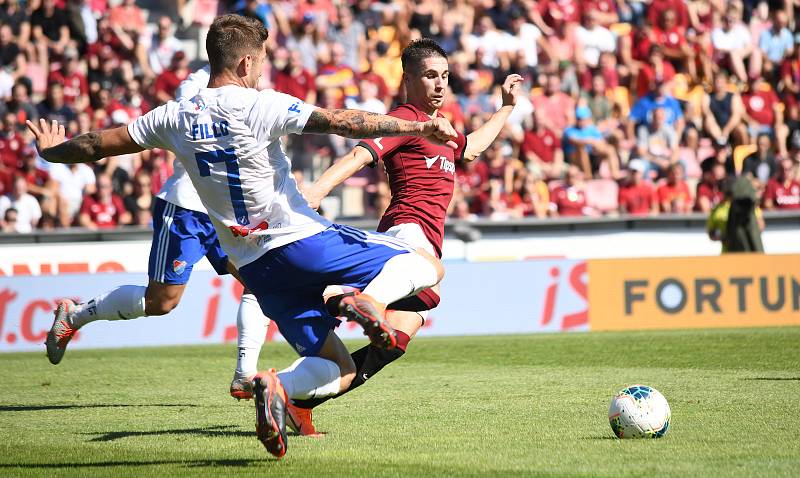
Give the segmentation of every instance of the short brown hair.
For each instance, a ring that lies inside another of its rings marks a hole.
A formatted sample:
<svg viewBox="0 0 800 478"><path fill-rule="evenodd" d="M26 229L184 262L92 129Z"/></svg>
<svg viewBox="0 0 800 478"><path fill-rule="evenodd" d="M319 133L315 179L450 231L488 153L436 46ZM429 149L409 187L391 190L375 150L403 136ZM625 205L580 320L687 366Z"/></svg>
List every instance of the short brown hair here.
<svg viewBox="0 0 800 478"><path fill-rule="evenodd" d="M268 37L268 32L261 21L253 18L234 14L228 14L216 18L210 28L206 41L206 47L212 73L218 73L226 69L231 70L235 69L240 58L245 55L261 50Z"/></svg>

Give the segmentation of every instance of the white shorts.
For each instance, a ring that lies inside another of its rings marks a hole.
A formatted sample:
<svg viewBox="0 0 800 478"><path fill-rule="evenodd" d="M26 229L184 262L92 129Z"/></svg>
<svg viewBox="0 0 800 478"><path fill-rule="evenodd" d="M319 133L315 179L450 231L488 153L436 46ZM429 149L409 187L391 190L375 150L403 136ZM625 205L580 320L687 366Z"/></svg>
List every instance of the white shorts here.
<svg viewBox="0 0 800 478"><path fill-rule="evenodd" d="M421 248L435 258L437 257L434 247L429 241L425 235L421 227L415 223L404 223L393 226L384 232L384 234L390 235L402 240L415 248Z"/></svg>
<svg viewBox="0 0 800 478"><path fill-rule="evenodd" d="M430 254L435 258L437 257L434 248L427 238L419 225L415 223L404 223L393 226L383 233L397 238L407 243L415 248L421 248ZM330 297L330 296L353 291L353 288L340 286L328 286L323 293L323 297ZM428 311L416 312L422 319L423 325L428 315Z"/></svg>

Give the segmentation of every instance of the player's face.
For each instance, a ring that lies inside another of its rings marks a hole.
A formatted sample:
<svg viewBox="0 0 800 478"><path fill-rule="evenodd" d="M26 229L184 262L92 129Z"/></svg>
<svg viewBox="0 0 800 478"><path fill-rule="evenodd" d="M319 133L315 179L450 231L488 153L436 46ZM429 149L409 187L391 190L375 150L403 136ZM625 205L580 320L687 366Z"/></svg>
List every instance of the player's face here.
<svg viewBox="0 0 800 478"><path fill-rule="evenodd" d="M438 56L423 59L420 64L419 71L406 76L407 80L406 86L409 101L424 110L430 113L441 108L444 102L446 89L448 85L449 77L449 67L446 59Z"/></svg>

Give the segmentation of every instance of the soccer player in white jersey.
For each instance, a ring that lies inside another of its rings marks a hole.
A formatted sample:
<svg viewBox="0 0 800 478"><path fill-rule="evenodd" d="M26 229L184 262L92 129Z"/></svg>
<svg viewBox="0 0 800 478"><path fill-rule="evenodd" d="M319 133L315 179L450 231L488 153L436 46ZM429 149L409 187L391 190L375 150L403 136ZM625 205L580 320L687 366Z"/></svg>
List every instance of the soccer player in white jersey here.
<svg viewBox="0 0 800 478"><path fill-rule="evenodd" d="M96 320L129 320L147 316L160 316L168 313L179 304L194 265L205 256L219 275L228 274L228 261L205 209L185 170L178 160L174 166L174 173L165 183L156 197L154 208L154 231L148 266L149 283L146 287L138 285L123 285L100 295L83 304L76 304L70 299L61 300L56 308L54 321L46 340L47 355L52 364L60 363L70 340L81 327ZM269 322L262 312L254 295L246 290L242 297L237 315L238 345L237 363L230 391L235 398L250 398L252 394L246 379L256 374L258 357ZM201 89L207 86L211 70L207 67L193 73L181 83L176 93L177 100L194 97Z"/></svg>
<svg viewBox="0 0 800 478"><path fill-rule="evenodd" d="M295 133L332 133L354 138L416 135L455 147L456 133L446 120L411 121L359 111L321 109L272 90L255 91L266 55L267 31L260 21L236 15L219 16L211 26L205 43L212 71L208 86L191 99L164 104L124 127L88 133L64 142L64 127L53 122L26 123L36 137L39 154L48 161L65 163L97 161L103 157L135 153L155 146L173 151L186 170L205 207L225 252L247 287L254 292L263 311L302 357L280 373L272 369L258 374L253 380L258 438L269 452L280 458L287 450L285 423L287 401L332 395L347 389L355 374L355 366L346 348L333 331L338 322L326 309L321 293L327 285L344 285L364 292L341 300L340 314L360 324L373 343L389 348L396 346L396 335L384 318L385 305L438 284L444 273L440 262L422 250L415 251L397 238L329 223L307 205L291 175L291 165L281 149L280 136Z"/></svg>

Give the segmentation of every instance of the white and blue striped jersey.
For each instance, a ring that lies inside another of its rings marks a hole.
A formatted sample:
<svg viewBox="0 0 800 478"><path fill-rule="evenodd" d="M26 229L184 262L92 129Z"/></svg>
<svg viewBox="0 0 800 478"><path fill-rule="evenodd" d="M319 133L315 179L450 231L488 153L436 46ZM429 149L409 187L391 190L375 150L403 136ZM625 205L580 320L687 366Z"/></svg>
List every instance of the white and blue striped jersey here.
<svg viewBox="0 0 800 478"><path fill-rule="evenodd" d="M291 173L291 163L282 150L280 139L284 135L301 132L315 107L289 95L270 90L259 91L232 85L219 88L203 88L192 98L169 102L140 117L128 126L129 134L136 143L145 148L163 148L174 152L189 176L217 232L221 244L235 267L239 268L257 259L269 250L317 234L331 224L308 206Z"/></svg>
<svg viewBox="0 0 800 478"><path fill-rule="evenodd" d="M173 166L173 173L165 182L156 196L182 208L204 213L207 212L190 179L180 161L176 161ZM201 89L207 87L210 76L210 68L208 65L190 74L185 80L180 83L175 96L178 101L193 97L198 94Z"/></svg>

